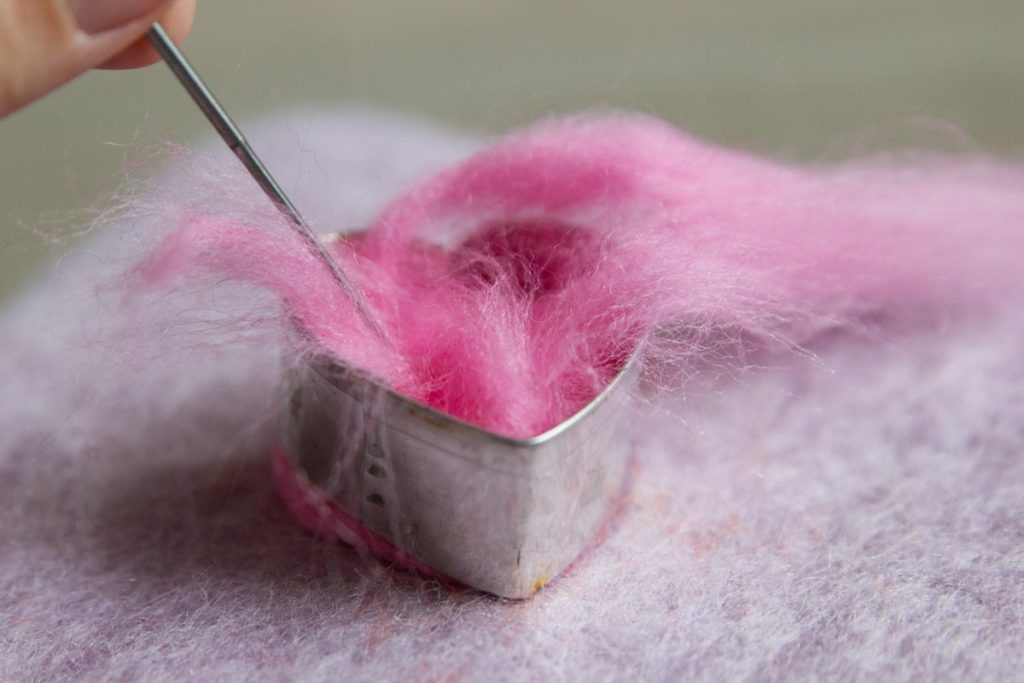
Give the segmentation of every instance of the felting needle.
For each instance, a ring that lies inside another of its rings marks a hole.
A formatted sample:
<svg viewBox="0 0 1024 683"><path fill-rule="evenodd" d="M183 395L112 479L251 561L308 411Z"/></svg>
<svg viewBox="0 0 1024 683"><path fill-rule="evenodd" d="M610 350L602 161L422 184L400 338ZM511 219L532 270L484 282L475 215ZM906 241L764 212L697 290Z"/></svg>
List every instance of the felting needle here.
<svg viewBox="0 0 1024 683"><path fill-rule="evenodd" d="M362 320L379 339L388 343L387 336L365 304L361 294L341 269L255 153L240 130L211 91L199 76L190 63L159 23L154 23L147 33L148 40L231 150L235 154L272 202L291 220L300 236L328 270L355 306Z"/></svg>

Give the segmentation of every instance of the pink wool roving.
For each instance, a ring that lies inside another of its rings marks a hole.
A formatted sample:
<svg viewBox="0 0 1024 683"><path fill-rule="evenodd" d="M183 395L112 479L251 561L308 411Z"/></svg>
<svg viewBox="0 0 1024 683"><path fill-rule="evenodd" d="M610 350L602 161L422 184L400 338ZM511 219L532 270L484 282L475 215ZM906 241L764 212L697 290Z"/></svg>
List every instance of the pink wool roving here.
<svg viewBox="0 0 1024 683"><path fill-rule="evenodd" d="M802 347L836 327L932 319L992 306L1024 283L1019 271L1024 249L1024 169L985 160L850 163L828 168L795 168L699 142L660 122L640 117L572 118L546 123L511 137L420 184L393 203L363 233L332 245L337 259L356 282L391 339L388 344L372 336L317 260L290 233L204 214L192 214L140 267L150 282L203 271L268 287L282 298L289 314L312 337L311 349L329 352L407 395L457 417L504 435L532 436L566 419L593 398L635 352L660 381L682 381L690 367L722 351Z"/></svg>

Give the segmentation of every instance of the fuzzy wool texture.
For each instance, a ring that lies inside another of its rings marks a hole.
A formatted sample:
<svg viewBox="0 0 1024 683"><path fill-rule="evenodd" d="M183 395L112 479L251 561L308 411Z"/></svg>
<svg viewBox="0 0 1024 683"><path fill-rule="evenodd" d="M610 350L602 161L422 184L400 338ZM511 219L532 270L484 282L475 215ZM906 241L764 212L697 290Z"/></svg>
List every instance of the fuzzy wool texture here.
<svg viewBox="0 0 1024 683"><path fill-rule="evenodd" d="M181 214L185 195L202 210L205 169L182 165L167 180L183 190L158 211L122 215L0 315L0 549L0 679L7 680L657 680L1011 680L1024 662L1024 312L974 292L944 313L932 305L928 319L906 329L819 333L810 353L765 352L755 358L716 359L690 373L680 391L638 408L638 464L628 505L602 544L528 602L507 602L426 580L307 534L290 519L274 492L268 454L278 427L283 336L276 300L259 288L225 281L213 288L182 282L173 290L126 303L119 292L128 271L173 229L163 218ZM378 112L298 110L252 130L255 143L318 228L366 225L400 190L466 156L480 140ZM239 190L232 221L268 222L256 191ZM229 156L213 156L213 167L229 165Z"/></svg>
<svg viewBox="0 0 1024 683"><path fill-rule="evenodd" d="M292 233L205 214L184 214L179 227L139 269L150 287L203 273L251 282L275 292L315 346L379 378L395 390L449 414L506 436L533 437L569 418L599 394L635 351L642 362L679 381L722 347L783 349L803 346L827 330L856 327L878 318L888 325L982 307L1022 289L1019 257L1024 251L1024 169L990 160L942 159L892 160L815 169L789 167L698 141L660 121L632 114L553 120L512 135L463 162L425 180L390 204L358 237L333 244L334 253L388 336L383 340L363 326L350 301L302 241Z"/></svg>

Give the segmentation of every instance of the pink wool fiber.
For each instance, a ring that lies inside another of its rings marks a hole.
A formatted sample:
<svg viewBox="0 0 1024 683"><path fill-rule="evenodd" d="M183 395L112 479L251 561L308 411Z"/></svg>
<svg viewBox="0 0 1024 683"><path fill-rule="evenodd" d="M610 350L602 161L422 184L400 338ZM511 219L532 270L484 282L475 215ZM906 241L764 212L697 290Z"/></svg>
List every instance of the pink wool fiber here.
<svg viewBox="0 0 1024 683"><path fill-rule="evenodd" d="M1014 681L1024 667L1024 315L1020 301L1019 171L985 161L874 160L838 168L794 170L708 148L693 167L727 164L802 180L808 190L799 201L873 239L843 238L876 271L914 286L873 288L835 283L791 245L774 245L780 232L799 244L820 230L837 239L832 223L779 223L749 248L767 244L788 257L772 264L813 274L822 293L817 311L795 299L774 319L753 306L664 328L642 347L650 382L678 389L659 394L658 410L623 411L636 433L636 467L624 510L599 547L526 603L497 600L421 577L304 532L280 501L306 494L276 485L270 460L288 403L280 387L287 318L275 294L237 278L290 287L304 302L320 271L283 235L288 228L218 139L206 151L178 153L145 195L127 186L91 233L0 311L0 681L282 681L370 683L393 680L510 683L561 681ZM403 190L483 148L480 137L379 110L304 107L243 125L256 149L317 230L368 226ZM703 213L732 218L719 239L734 255L745 247L724 232L759 238L756 218L803 213L756 192L743 197L704 194ZM269 262L217 248L213 224L233 236L246 226L260 229L244 250L275 238L307 268L288 280L272 266L291 262L268 249ZM147 265L161 286L142 293L130 271L177 228L188 229ZM328 334L354 336L340 351L355 359L360 328L339 309ZM725 295L711 291L672 294L699 313ZM694 252L679 264L678 280L714 263L710 252ZM898 231L881 240L864 216L884 217ZM480 231L468 221L445 245L452 250ZM753 348L757 336L783 353L729 356ZM308 298L314 312L329 324L331 299ZM345 258L370 268L361 243ZM717 223L694 218L697 234L715 232ZM609 203L595 202L594 215L616 213ZM795 342L812 353L789 352Z"/></svg>
<svg viewBox="0 0 1024 683"><path fill-rule="evenodd" d="M140 267L150 283L205 271L267 287L281 297L290 315L315 340L310 349L325 350L405 394L459 418L509 436L533 436L567 418L595 396L635 352L657 382L681 382L696 365L718 355L768 348L801 348L837 327L929 321L988 307L1021 288L1020 264L1024 251L1024 170L986 160L920 159L913 163L879 160L822 168L795 168L699 142L662 123L638 117L572 119L547 123L513 136L414 187L385 210L363 234L333 244L335 256L358 285L391 340L387 344L371 335L320 264L289 231L195 212Z"/></svg>

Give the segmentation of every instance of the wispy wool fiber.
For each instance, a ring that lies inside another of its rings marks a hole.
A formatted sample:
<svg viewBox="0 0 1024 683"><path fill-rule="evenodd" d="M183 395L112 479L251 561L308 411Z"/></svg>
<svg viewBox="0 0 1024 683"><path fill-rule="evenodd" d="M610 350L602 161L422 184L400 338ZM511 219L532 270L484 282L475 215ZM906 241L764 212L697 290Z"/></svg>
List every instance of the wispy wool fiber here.
<svg viewBox="0 0 1024 683"><path fill-rule="evenodd" d="M1024 666L1024 316L1007 288L1007 305L902 336L874 334L869 340L817 333L813 359L785 353L712 386L693 379L680 391L664 393L672 411L637 419L638 475L625 512L599 549L528 602L506 603L416 577L304 533L276 497L267 455L278 432L281 308L256 288L189 276L134 307L123 307L116 284L189 209L275 229L273 211L249 215L263 200L243 174L225 175L235 159L214 146L214 175L193 163L176 163L143 208L104 226L0 312L0 680L20 680L437 681L801 680L894 681L1015 680ZM479 149L481 140L379 111L293 110L247 131L266 161L315 224L324 228L367 225L404 188ZM1001 295L997 289L951 289L924 302L941 309ZM964 206L965 230L977 234L982 254L1000 247L987 222ZM919 215L949 226L935 208L946 195L921 191ZM279 334L239 334L238 318L272 328ZM1009 240L995 264L1016 258Z"/></svg>
<svg viewBox="0 0 1024 683"><path fill-rule="evenodd" d="M389 335L390 344L369 333L321 264L289 232L196 212L181 217L182 225L140 268L150 283L205 271L271 289L318 346L409 396L452 415L508 436L532 437L568 418L598 394L635 351L665 389L677 389L695 368L717 354L804 348L826 332L920 323L988 308L1021 291L1020 258L1024 251L1024 169L990 160L918 159L913 163L877 160L822 168L791 167L697 141L661 122L637 116L556 120L514 135L414 187L387 207L360 236L334 244L334 252Z"/></svg>

